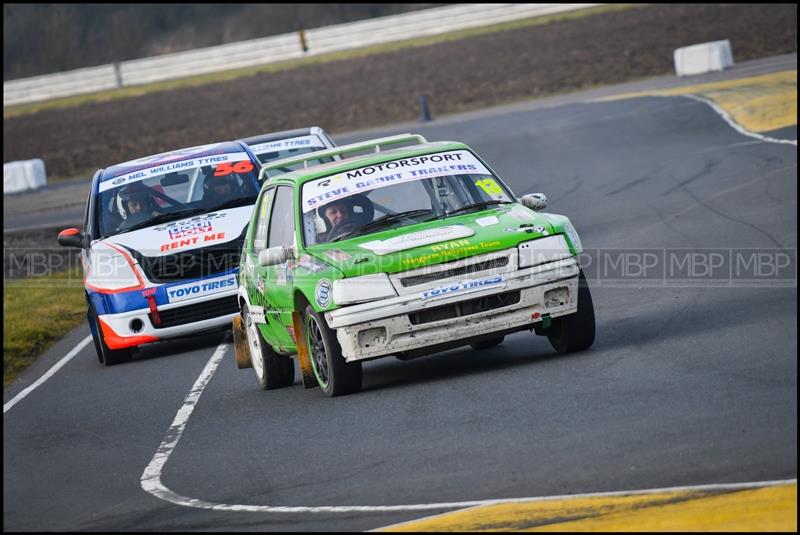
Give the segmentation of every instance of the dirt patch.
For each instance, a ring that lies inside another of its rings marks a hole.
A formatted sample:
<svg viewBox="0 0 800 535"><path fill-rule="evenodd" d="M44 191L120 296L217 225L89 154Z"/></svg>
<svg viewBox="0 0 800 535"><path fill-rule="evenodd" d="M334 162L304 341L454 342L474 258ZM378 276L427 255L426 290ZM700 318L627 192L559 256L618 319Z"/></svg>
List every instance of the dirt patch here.
<svg viewBox="0 0 800 535"><path fill-rule="evenodd" d="M96 168L167 150L314 124L334 133L418 119L419 94L428 95L433 117L599 85L616 83L674 72L673 49L702 42L730 39L735 62L797 51L797 4L731 4L650 5L646 6L377 55L303 67L294 70L263 74L216 84L4 119L4 161L41 157L45 160L50 181L82 175L90 176Z"/></svg>

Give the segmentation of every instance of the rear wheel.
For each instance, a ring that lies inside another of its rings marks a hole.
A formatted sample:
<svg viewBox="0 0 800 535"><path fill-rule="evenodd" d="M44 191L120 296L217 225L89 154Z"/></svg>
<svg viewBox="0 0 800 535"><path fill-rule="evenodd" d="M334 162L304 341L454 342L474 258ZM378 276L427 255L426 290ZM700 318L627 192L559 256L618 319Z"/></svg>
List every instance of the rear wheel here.
<svg viewBox="0 0 800 535"><path fill-rule="evenodd" d="M289 357L278 355L264 339L250 313L248 307L244 304L244 328L253 369L260 387L265 390L275 389L293 385L295 381L293 360Z"/></svg>
<svg viewBox="0 0 800 535"><path fill-rule="evenodd" d="M551 325L545 332L552 346L558 353L563 354L587 349L593 344L595 337L595 320L592 297L585 277L581 269L579 276L578 301L578 307L575 313L553 319Z"/></svg>
<svg viewBox="0 0 800 535"><path fill-rule="evenodd" d="M480 350L492 348L497 346L501 344L504 340L504 335L499 337L470 344L472 348L476 350Z"/></svg>
<svg viewBox="0 0 800 535"><path fill-rule="evenodd" d="M108 366L130 361L132 358L132 352L130 348L126 348L114 350L110 349L105 343L97 314L90 302L87 317L99 362Z"/></svg>
<svg viewBox="0 0 800 535"><path fill-rule="evenodd" d="M347 363L342 355L340 346L334 332L330 330L322 317L309 305L305 308L304 318L307 340L313 369L319 386L328 397L358 392L362 389L362 367L360 361Z"/></svg>

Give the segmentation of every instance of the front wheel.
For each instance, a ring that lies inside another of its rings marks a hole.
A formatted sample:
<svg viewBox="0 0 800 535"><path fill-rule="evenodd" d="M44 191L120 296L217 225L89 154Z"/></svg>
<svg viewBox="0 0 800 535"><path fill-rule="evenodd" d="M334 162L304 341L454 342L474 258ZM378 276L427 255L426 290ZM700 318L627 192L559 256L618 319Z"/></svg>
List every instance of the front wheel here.
<svg viewBox="0 0 800 535"><path fill-rule="evenodd" d="M361 390L362 382L362 367L360 361L347 363L342 355L340 346L335 334L327 325L322 317L309 305L305 308L304 320L308 345L313 369L318 383L323 392L330 397L357 392Z"/></svg>
<svg viewBox="0 0 800 535"><path fill-rule="evenodd" d="M252 366L261 389L268 390L290 386L294 384L294 364L292 358L279 355L273 351L272 347L265 341L250 313L248 307L244 304L244 329L250 354Z"/></svg>
<svg viewBox="0 0 800 535"><path fill-rule="evenodd" d="M578 307L575 313L553 319L551 324L546 333L551 344L558 353L564 354L588 349L593 343L595 338L595 319L592 298L588 285L582 270L579 274Z"/></svg>
<svg viewBox="0 0 800 535"><path fill-rule="evenodd" d="M87 319L89 323L92 336L99 362L107 366L111 366L117 364L130 361L132 358L132 352L130 348L126 348L114 350L110 349L105 343L98 316L91 302L87 314Z"/></svg>
<svg viewBox="0 0 800 535"><path fill-rule="evenodd" d="M476 350L480 350L492 348L497 346L501 344L504 340L504 335L499 337L470 344L472 348Z"/></svg>

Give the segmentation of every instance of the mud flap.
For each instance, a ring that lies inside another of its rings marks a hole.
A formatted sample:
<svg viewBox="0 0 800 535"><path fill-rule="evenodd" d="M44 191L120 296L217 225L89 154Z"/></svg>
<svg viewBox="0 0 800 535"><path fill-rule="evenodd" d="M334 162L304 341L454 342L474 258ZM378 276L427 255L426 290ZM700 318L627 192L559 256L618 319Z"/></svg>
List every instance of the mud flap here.
<svg viewBox="0 0 800 535"><path fill-rule="evenodd" d="M236 316L232 322L232 327L234 343L236 365L238 369L250 368L252 367L252 363L241 316Z"/></svg>
<svg viewBox="0 0 800 535"><path fill-rule="evenodd" d="M309 348L307 347L305 326L302 316L299 312L295 311L292 315L294 330L296 337L297 358L300 365L300 370L304 388L311 388L319 386L314 374L310 358Z"/></svg>

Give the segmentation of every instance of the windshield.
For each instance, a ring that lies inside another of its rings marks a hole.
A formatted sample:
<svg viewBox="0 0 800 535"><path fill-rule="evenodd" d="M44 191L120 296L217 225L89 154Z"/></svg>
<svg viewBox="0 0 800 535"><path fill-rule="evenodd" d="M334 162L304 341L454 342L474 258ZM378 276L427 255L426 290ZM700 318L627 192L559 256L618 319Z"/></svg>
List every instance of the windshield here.
<svg viewBox="0 0 800 535"><path fill-rule="evenodd" d="M302 155L308 153L327 149L326 144L316 135L309 135L260 143L251 144L250 147L256 155L262 164L285 158ZM283 172L287 173L303 167L303 163L290 165L270 173L270 177ZM333 157L325 157L321 158L309 160L308 165L310 166L334 161Z"/></svg>
<svg viewBox="0 0 800 535"><path fill-rule="evenodd" d="M515 201L509 189L468 150L456 150L427 155L399 159L345 172L308 182L303 185L302 203L303 209L303 232L306 245L333 242L402 226L482 210Z"/></svg>
<svg viewBox="0 0 800 535"><path fill-rule="evenodd" d="M101 237L106 237L201 213L255 203L258 193L257 170L250 160L241 160L185 169L180 171L154 175L141 179L130 180L117 187L110 186L117 179L101 182L98 200L98 220Z"/></svg>

